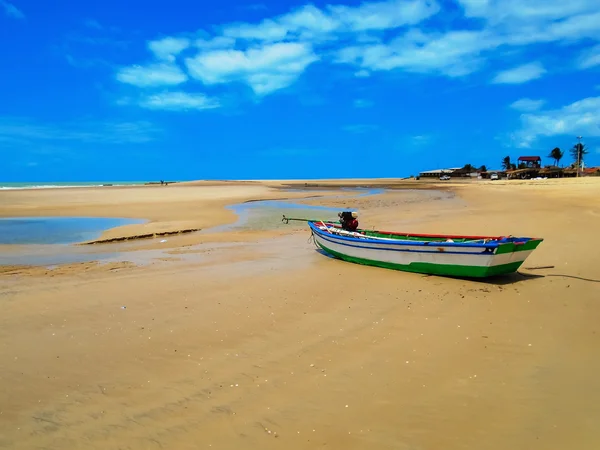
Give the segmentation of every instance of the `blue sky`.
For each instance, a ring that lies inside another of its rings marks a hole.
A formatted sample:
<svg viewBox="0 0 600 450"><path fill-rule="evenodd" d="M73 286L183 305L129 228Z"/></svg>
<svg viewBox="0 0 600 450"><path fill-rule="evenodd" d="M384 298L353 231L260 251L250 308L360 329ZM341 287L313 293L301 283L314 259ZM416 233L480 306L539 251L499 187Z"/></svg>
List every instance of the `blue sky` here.
<svg viewBox="0 0 600 450"><path fill-rule="evenodd" d="M412 0L315 2L267 1L262 3L225 0L206 2L175 0L163 2L0 0L0 155L3 161L0 181L52 181L253 178L384 177L408 176L422 170L471 164L499 168L502 156L547 155L554 146L569 150L580 134L590 151L586 165L600 165L600 2L593 0Z"/></svg>

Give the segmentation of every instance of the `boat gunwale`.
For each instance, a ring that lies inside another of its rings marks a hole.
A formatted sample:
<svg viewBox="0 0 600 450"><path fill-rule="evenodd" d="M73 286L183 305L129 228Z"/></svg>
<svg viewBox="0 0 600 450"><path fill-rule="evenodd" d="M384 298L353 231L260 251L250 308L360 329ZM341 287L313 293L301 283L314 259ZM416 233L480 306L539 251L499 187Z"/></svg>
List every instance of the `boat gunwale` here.
<svg viewBox="0 0 600 450"><path fill-rule="evenodd" d="M334 234L320 229L315 223L319 223L335 225L330 222L312 221L307 221L312 231L322 236L335 236L336 239L352 242L369 243L382 245L417 246L427 247L432 245L438 247L465 247L469 248L496 249L503 245L510 244L517 246L525 244L532 241L541 241L544 239L538 238L518 237L512 239L519 239L516 241L499 242L499 240L507 237L473 236L449 235L434 235L388 232L373 230L373 232L380 234L386 234L399 236L432 237L462 239L488 239L493 240L487 243L444 242L430 241L403 241L390 239L384 242L380 240L372 238L365 234L363 238L359 238L348 236ZM336 226L336 229L341 227ZM384 250L384 248L378 248Z"/></svg>

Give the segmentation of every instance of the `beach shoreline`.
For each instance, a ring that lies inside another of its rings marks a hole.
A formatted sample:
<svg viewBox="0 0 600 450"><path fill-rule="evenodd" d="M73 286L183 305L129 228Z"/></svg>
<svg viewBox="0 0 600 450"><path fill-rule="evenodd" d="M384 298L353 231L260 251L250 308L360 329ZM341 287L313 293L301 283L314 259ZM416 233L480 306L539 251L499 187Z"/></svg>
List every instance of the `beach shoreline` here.
<svg viewBox="0 0 600 450"><path fill-rule="evenodd" d="M47 217L87 217L141 219L144 223L125 225L103 230L96 239L80 241L72 245L102 245L121 242L147 241L140 248L156 247L162 238L169 238L169 243L160 247L175 247L184 242L188 245L202 242L227 240L230 234L220 231L232 228L240 219L239 214L231 206L269 201L282 202L289 201L306 208L327 206L341 209L365 207L369 214L360 220L364 226L381 228L387 225L387 209L430 199L455 198L458 202L463 196L473 198L472 194L482 190L492 192L505 190L508 196L511 190L553 191L562 186L574 189L584 190L599 184L595 178L523 181L453 180L449 182L390 179L294 180L243 181L227 180L187 182L168 187L144 186L100 187L31 190L15 190L0 192L0 218ZM375 209L373 199L356 197L358 188L367 192L380 189ZM0 251L18 251L18 245L0 245ZM423 211L409 214L416 219ZM436 232L445 232L437 228Z"/></svg>
<svg viewBox="0 0 600 450"><path fill-rule="evenodd" d="M302 182L298 185L287 185L279 181L260 182L256 181L201 181L185 183L165 187L153 186L78 187L74 188L13 190L0 192L0 218L37 217L102 217L147 220L146 224L125 226L106 230L96 241L112 241L174 235L234 223L237 217L226 207L247 202L271 200L294 200L331 195L352 195L340 189L385 186L381 181L350 180L340 184L304 188ZM406 185L396 185L396 188L403 189ZM203 209L195 212L194 207Z"/></svg>
<svg viewBox="0 0 600 450"><path fill-rule="evenodd" d="M267 186L249 190L236 185L214 189L206 186L180 188L176 190L162 191L163 197L153 196L152 201L145 205L132 206L142 211L141 217L149 217L152 212L148 209L163 209L166 201L179 208L168 221L163 216L148 222L121 226L104 230L98 238L70 244L67 248L84 246L95 252L103 252L119 243L135 245L122 247L127 252L154 249L169 249L209 242L220 242L250 238L260 234L268 234L278 228L283 232L291 230L292 226L281 227L282 211L287 214L314 215L318 218L337 220L337 208L360 206L353 200L355 196L362 201L371 196L386 197L386 191L381 189L359 189L333 187L326 190L306 190ZM22 195L26 201L14 201L15 208L0 208L0 215L22 217L22 210L36 207L35 215L42 218L46 216L59 217L81 216L81 210L73 208L71 204L75 199L84 198L89 201L90 197L86 191L56 191L53 196L46 195L47 199L40 200L39 195ZM97 205L88 205L88 216L116 216L114 207L106 207L114 198L111 193L102 190L102 195L98 196ZM194 197L201 215L191 216L185 201L178 206L173 199L173 194ZM18 255L20 251L34 252L35 245L6 245L0 245L0 251L7 255ZM394 197L393 202L399 204L410 200L412 190L388 191L387 197ZM15 265L8 262L16 257L4 256L4 265ZM66 254L65 246L57 247L59 252ZM335 206L322 212L319 208L327 208L327 204ZM132 207L127 200L124 205L129 211ZM118 198L123 201L123 194L117 190ZM216 193L220 196L214 204ZM43 209L36 206L43 202ZM141 188L136 193L146 192ZM251 212L250 217L243 217Z"/></svg>

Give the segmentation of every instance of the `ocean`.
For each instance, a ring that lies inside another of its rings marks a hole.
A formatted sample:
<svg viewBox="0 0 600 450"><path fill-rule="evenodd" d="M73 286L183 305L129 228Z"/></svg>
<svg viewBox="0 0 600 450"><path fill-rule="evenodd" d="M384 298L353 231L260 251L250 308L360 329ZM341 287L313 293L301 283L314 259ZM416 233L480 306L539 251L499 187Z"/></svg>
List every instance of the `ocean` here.
<svg viewBox="0 0 600 450"><path fill-rule="evenodd" d="M84 182L0 182L0 190L29 189L58 188L88 187L109 186L107 185L118 186L144 185L147 181L106 181Z"/></svg>

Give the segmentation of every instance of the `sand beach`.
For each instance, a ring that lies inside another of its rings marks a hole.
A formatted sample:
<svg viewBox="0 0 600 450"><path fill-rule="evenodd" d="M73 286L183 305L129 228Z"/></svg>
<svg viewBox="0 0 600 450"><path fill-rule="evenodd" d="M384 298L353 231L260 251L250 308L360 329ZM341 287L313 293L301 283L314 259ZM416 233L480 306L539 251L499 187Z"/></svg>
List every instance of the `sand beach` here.
<svg viewBox="0 0 600 450"><path fill-rule="evenodd" d="M600 445L600 361L597 357L600 340L600 257L594 245L600 224L599 177L529 181L299 180L179 183L172 185L0 191L0 217L111 217L144 219L148 222L106 230L99 240L129 238L108 244L76 245L92 255L87 261L47 265L7 264L0 268L0 448L13 449L345 449L444 450L465 449L597 449ZM249 213L247 224L235 227L239 217L229 206L246 202L281 199L305 206L286 213L335 216L334 210L359 209L361 227L411 232L531 236L545 239L516 274L491 281L473 281L420 275L355 265L318 254L303 223L282 224L281 209L268 202ZM15 255L25 250L18 245L0 245L0 255ZM113 256L94 259L105 250ZM133 239L150 233L156 238Z"/></svg>

